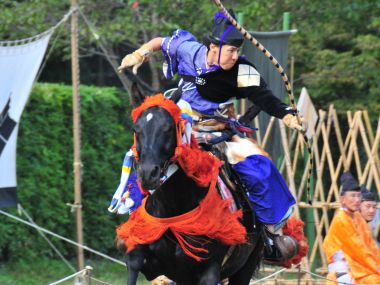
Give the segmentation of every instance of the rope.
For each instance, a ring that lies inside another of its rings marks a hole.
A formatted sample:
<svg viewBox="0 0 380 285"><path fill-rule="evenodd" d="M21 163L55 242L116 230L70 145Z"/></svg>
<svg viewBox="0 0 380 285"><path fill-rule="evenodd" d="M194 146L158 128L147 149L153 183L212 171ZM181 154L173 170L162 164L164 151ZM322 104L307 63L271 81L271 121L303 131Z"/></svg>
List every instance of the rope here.
<svg viewBox="0 0 380 285"><path fill-rule="evenodd" d="M91 266L87 266L82 270L77 272L52 283L49 283L49 285L54 285L62 283L77 276L81 275L84 277L91 278L89 279L93 280L98 283L108 285L112 285L112 284L98 279L91 276L91 273L93 269ZM88 282L84 284L90 284L92 283ZM83 284L79 282L78 284ZM77 284L76 282L75 284Z"/></svg>
<svg viewBox="0 0 380 285"><path fill-rule="evenodd" d="M52 283L49 283L49 285L54 285L59 284L72 278L82 274L85 273L87 273L88 269L89 268L86 268L73 274L59 280Z"/></svg>
<svg viewBox="0 0 380 285"><path fill-rule="evenodd" d="M330 279L318 274L305 270L299 267L299 271L309 274L316 277L320 279L324 279L324 280L336 283L340 285L355 285L355 283L351 283L343 282L335 280ZM269 279L289 269L285 268L284 268L267 276L261 279L251 282L250 285L257 284ZM370 284L362 284L365 285L372 285Z"/></svg>
<svg viewBox="0 0 380 285"><path fill-rule="evenodd" d="M93 277L89 277L92 279L90 280L93 280L101 284L109 285L113 285L112 284L104 281L102 281Z"/></svg>
<svg viewBox="0 0 380 285"><path fill-rule="evenodd" d="M37 229L43 232L48 234L65 241L78 247L80 247L88 251L119 264L125 266L125 263L100 252L92 249L84 245L78 243L48 230L39 226L26 221L4 211L0 210L0 213L6 216L25 224Z"/></svg>
<svg viewBox="0 0 380 285"><path fill-rule="evenodd" d="M237 30L248 40L262 52L263 52L266 57L271 60L272 63L280 74L285 84L290 101L290 104L296 117L299 124L302 125L298 110L296 106L294 97L291 85L287 76L283 68L270 52L247 31L231 16L227 10L223 5L220 0L214 0L215 3ZM309 153L309 160L308 165L309 167L307 181L307 200L309 204L312 204L311 200L310 189L311 181L310 183L312 173L313 165L313 155L311 145L305 133L303 133L303 137Z"/></svg>
<svg viewBox="0 0 380 285"><path fill-rule="evenodd" d="M51 45L47 54L44 58L44 60L39 69L38 73L35 78L35 82L37 82L38 81L41 74L45 66L47 61L52 53L53 50L59 36L61 30L61 26L60 25L57 33Z"/></svg>
<svg viewBox="0 0 380 285"><path fill-rule="evenodd" d="M57 254L70 269L74 272L75 272L75 268L69 263L67 259L65 259L61 252L57 249L51 241L47 238L43 232L38 229L37 230L39 233L46 241L50 246ZM33 225L37 225L22 206L21 204L16 205L21 212L21 213L25 215L31 224L32 223Z"/></svg>
<svg viewBox="0 0 380 285"><path fill-rule="evenodd" d="M330 279L325 277L309 271L302 269L299 270L303 272L319 278L322 279L326 280L327 281L338 283L339 285L343 284L341 285L355 285L355 283L351 283L343 282L335 280ZM361 284L364 285L372 285L370 284Z"/></svg>
<svg viewBox="0 0 380 285"><path fill-rule="evenodd" d="M32 37L22 39L18 40L8 41L0 41L0 46L14 46L21 45L35 41L47 35L52 33L62 24L67 21L67 20L71 15L73 13L78 9L76 8L74 9L70 9L57 24L45 31Z"/></svg>
<svg viewBox="0 0 380 285"><path fill-rule="evenodd" d="M121 261L106 255L102 253L92 249L86 246L73 241L52 232L41 227L37 225L26 221L8 213L1 210L0 209L0 213L6 216L37 229L38 230L51 235L55 237L77 246L82 248L88 251L117 263L125 266L125 263ZM309 271L302 269L299 270L303 272L307 273L318 278L333 282L345 285L356 285L353 283L347 283L329 279L325 277ZM263 278L250 283L250 285L257 284L283 272L287 270L287 268L284 268ZM69 279L78 275L84 271L86 271L89 269L84 269L82 270L62 279L59 281L48 284L53 285L58 284ZM91 277L91 278L98 282L109 285L111 284L96 279ZM362 284L365 285L372 285L370 284Z"/></svg>
<svg viewBox="0 0 380 285"><path fill-rule="evenodd" d="M263 278L250 283L249 285L257 284L271 278L272 277L273 277L281 273L282 272L287 270L287 268L282 268L282 269L267 276Z"/></svg>

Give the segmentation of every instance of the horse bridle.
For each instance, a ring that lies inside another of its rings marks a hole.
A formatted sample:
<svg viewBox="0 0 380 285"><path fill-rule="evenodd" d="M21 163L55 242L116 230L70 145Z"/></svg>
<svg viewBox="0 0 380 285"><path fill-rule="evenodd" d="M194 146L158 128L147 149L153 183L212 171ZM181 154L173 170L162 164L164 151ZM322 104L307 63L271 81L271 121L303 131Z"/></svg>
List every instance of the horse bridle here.
<svg viewBox="0 0 380 285"><path fill-rule="evenodd" d="M173 174L178 170L178 166L176 162L175 163L176 158L175 153L173 156L164 161L163 166L161 169L160 174L160 181L161 185ZM177 144L176 143L176 148L181 146L182 144L182 138L184 131L185 128L183 124L184 124L182 119L181 118L178 122L175 121L176 140ZM134 132L134 143L131 149L132 149L136 163L138 163L138 154L136 146L137 140L136 136L136 132ZM155 190L149 190L150 192ZM170 113L167 109L166 111Z"/></svg>
<svg viewBox="0 0 380 285"><path fill-rule="evenodd" d="M246 30L234 19L223 5L220 0L214 0L214 2L224 14L236 29L249 41L265 55L271 62L276 68L276 69L280 74L287 90L288 95L290 100L291 106L299 124L302 125L302 122L298 110L296 106L291 84L290 83L286 74L283 68L280 64L268 50L259 42ZM312 203L310 192L311 178L313 167L313 156L311 144L306 135L303 131L303 138L308 150L309 156L309 166L307 180L307 200L309 204L313 204Z"/></svg>

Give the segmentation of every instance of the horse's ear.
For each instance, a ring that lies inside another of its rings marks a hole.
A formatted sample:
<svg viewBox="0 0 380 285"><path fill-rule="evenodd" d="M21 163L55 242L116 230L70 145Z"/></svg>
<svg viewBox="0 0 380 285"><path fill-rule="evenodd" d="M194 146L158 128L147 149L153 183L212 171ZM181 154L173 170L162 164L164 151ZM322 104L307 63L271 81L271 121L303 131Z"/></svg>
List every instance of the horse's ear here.
<svg viewBox="0 0 380 285"><path fill-rule="evenodd" d="M145 96L141 91L136 81L134 81L132 82L131 91L129 95L130 103L133 108L135 108L141 105L143 102L145 98Z"/></svg>
<svg viewBox="0 0 380 285"><path fill-rule="evenodd" d="M182 93L182 86L180 86L171 94L170 99L170 100L174 101L176 103L181 99Z"/></svg>

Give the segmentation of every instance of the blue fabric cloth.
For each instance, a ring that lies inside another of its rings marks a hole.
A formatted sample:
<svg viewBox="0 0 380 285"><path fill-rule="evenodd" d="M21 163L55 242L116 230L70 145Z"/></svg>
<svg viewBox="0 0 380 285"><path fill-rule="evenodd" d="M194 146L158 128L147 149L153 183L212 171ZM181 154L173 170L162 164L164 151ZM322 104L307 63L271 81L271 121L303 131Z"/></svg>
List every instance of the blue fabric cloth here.
<svg viewBox="0 0 380 285"><path fill-rule="evenodd" d="M180 61L181 54L177 54L178 47L183 43L187 41L193 42L197 44L196 39L190 32L183 30L177 29L171 37L166 37L162 43L161 46L166 61L168 70L165 74L167 79L172 79L174 75L178 72L179 65L182 64ZM194 75L193 73L188 75Z"/></svg>
<svg viewBox="0 0 380 285"><path fill-rule="evenodd" d="M181 75L188 75L195 76L209 72L219 68L215 66L208 69L206 64L207 48L206 46L196 41L196 39L190 32L182 30L176 30L171 37L165 37L161 45L161 48L165 58L168 68L165 74L166 78L171 79L177 71ZM182 79L179 83L182 87L183 94L181 98L190 103L193 109L204 114L214 114L215 110L219 108L219 103L216 103L203 98L198 92L194 83L185 81Z"/></svg>
<svg viewBox="0 0 380 285"><path fill-rule="evenodd" d="M145 197L141 192L137 183L137 175L136 171L133 171L130 175L128 182L126 186L127 187L129 188L129 192L130 192L129 198L133 200L134 201L134 205L130 208L130 213L131 213L137 209L141 204L143 198Z"/></svg>
<svg viewBox="0 0 380 285"><path fill-rule="evenodd" d="M238 163L233 166L234 170L238 173L241 180L247 188L249 198L253 205L254 210L259 220L266 224L274 224L279 223L291 206L295 204L296 202L289 190L282 176L279 172L276 167L270 159L261 155L251 155L244 160Z"/></svg>

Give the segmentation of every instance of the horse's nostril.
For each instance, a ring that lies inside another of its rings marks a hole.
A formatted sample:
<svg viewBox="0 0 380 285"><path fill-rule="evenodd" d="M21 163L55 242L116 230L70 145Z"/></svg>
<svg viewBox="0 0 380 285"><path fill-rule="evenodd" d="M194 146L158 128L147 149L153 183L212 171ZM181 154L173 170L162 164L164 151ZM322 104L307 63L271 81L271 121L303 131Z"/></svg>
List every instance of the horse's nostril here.
<svg viewBox="0 0 380 285"><path fill-rule="evenodd" d="M153 177L155 177L159 176L160 172L160 168L157 166L156 165L153 169L152 174Z"/></svg>
<svg viewBox="0 0 380 285"><path fill-rule="evenodd" d="M159 184L161 169L157 164L151 164L145 163L147 164L140 164L137 171L138 173L138 177L143 187L143 188L150 189L155 189Z"/></svg>

